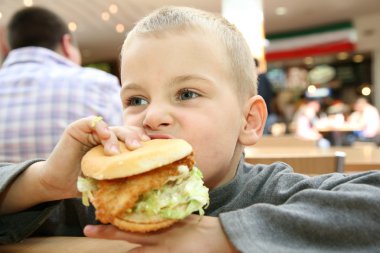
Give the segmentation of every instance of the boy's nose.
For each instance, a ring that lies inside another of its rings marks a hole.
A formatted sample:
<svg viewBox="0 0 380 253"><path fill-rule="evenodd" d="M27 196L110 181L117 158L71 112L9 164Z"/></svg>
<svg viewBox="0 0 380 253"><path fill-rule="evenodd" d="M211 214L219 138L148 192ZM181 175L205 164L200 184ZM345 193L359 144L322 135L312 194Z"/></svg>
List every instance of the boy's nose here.
<svg viewBox="0 0 380 253"><path fill-rule="evenodd" d="M167 127L173 124L173 119L169 112L169 110L161 106L156 106L150 105L147 109L147 111L145 117L143 121L143 127L148 129L151 130L159 130L163 128L163 127Z"/></svg>

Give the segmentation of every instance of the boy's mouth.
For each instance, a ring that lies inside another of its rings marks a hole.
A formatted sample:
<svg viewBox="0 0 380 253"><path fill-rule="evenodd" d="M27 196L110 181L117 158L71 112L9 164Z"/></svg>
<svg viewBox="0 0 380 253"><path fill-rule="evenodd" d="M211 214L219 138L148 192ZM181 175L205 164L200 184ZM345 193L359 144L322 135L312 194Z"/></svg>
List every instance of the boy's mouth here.
<svg viewBox="0 0 380 253"><path fill-rule="evenodd" d="M174 139L174 137L170 135L166 134L148 134L148 136L152 139Z"/></svg>

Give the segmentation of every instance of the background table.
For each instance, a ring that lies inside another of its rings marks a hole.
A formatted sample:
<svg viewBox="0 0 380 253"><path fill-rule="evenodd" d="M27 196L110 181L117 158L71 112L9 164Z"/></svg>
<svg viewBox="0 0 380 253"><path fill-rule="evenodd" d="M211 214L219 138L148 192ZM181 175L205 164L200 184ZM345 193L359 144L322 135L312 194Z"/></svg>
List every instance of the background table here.
<svg viewBox="0 0 380 253"><path fill-rule="evenodd" d="M260 158L277 157L282 157L286 156L293 157L305 157L312 156L316 157L319 156L323 156L336 152L343 152L346 154L345 161L344 172L359 172L371 170L380 170L380 148L371 146L355 147L333 147L325 149L314 147L303 146L299 147L260 147L256 148L254 147L247 147L245 150L246 158L256 157Z"/></svg>

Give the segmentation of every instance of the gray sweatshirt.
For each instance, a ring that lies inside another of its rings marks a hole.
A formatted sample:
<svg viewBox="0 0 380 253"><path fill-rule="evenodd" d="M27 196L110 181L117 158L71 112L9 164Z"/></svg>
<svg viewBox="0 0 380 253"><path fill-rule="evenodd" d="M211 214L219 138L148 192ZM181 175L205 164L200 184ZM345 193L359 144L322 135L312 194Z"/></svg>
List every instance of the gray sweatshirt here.
<svg viewBox="0 0 380 253"><path fill-rule="evenodd" d="M347 176L338 173L311 177L294 173L290 167L283 163L275 163L271 165L252 165L244 163L242 158L235 177L231 182L215 189L210 192L210 205L206 211L206 215L219 217L223 227L228 237L240 252L375 252L380 252L380 171L375 171ZM22 212L0 217L0 243L4 244L19 241L29 236L83 236L82 229L87 224L95 224L94 209L83 206L78 198L42 204ZM0 164L0 193L21 172L35 160L18 165Z"/></svg>

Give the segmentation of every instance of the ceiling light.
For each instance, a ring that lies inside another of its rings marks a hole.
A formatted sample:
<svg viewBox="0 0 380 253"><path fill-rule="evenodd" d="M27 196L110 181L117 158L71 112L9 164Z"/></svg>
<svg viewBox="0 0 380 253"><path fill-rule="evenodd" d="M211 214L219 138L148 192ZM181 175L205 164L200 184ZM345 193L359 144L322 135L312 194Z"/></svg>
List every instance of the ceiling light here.
<svg viewBox="0 0 380 253"><path fill-rule="evenodd" d="M315 85L309 85L307 88L307 92L311 94L315 93L317 89Z"/></svg>
<svg viewBox="0 0 380 253"><path fill-rule="evenodd" d="M275 11L276 15L277 15L281 16L286 14L287 12L287 8L283 7L278 7L278 9L277 7Z"/></svg>
<svg viewBox="0 0 380 253"><path fill-rule="evenodd" d="M314 63L314 59L311 57L306 57L304 58L304 62L306 65L310 65Z"/></svg>
<svg viewBox="0 0 380 253"><path fill-rule="evenodd" d="M120 33L124 32L125 28L123 24L117 24L115 27L116 31L119 33Z"/></svg>
<svg viewBox="0 0 380 253"><path fill-rule="evenodd" d="M360 54L358 54L353 57L353 61L356 63L360 63L364 60L364 56Z"/></svg>
<svg viewBox="0 0 380 253"><path fill-rule="evenodd" d="M362 95L365 96L369 96L371 93L371 88L367 86L365 87L363 87L361 91Z"/></svg>
<svg viewBox="0 0 380 253"><path fill-rule="evenodd" d="M114 14L118 12L118 6L115 4L111 4L109 7L109 9L110 13Z"/></svg>
<svg viewBox="0 0 380 253"><path fill-rule="evenodd" d="M109 20L110 16L108 12L103 12L101 15L102 20L107 21Z"/></svg>
<svg viewBox="0 0 380 253"><path fill-rule="evenodd" d="M29 7L31 7L33 4L33 0L25 0L23 1L24 5L24 6Z"/></svg>
<svg viewBox="0 0 380 253"><path fill-rule="evenodd" d="M77 26L75 22L70 22L68 25L68 27L71 32L75 32L77 30Z"/></svg>
<svg viewBox="0 0 380 253"><path fill-rule="evenodd" d="M337 54L337 59L340 60L344 60L348 59L348 55L349 56L347 52L341 52Z"/></svg>

